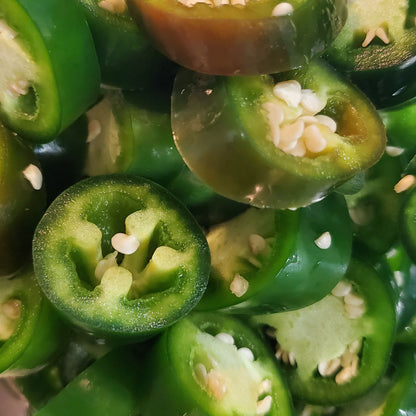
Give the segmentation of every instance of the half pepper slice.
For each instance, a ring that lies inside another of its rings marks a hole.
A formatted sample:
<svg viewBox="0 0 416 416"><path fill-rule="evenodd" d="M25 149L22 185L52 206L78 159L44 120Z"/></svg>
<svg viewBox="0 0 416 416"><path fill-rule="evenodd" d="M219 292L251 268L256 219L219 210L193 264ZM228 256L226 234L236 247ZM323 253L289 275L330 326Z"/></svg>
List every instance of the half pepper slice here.
<svg viewBox="0 0 416 416"><path fill-rule="evenodd" d="M191 414L209 416L248 415L290 416L292 412L289 392L269 350L264 342L255 331L246 324L234 317L217 313L193 313L164 332L146 358L146 364L143 373L147 383L140 414L146 416L178 415Z"/></svg>
<svg viewBox="0 0 416 416"><path fill-rule="evenodd" d="M59 348L63 339L63 331L64 327L56 312L42 293L35 279L32 268L25 268L12 278L0 277L0 375L5 376L22 376L37 370L43 366Z"/></svg>
<svg viewBox="0 0 416 416"><path fill-rule="evenodd" d="M52 140L63 130L78 118L97 98L99 93L100 75L98 62L89 28L79 8L73 1L41 0L34 2L30 0L3 0L0 6L0 57L2 64L2 75L0 83L0 114L5 123L14 131L33 141L44 142Z"/></svg>
<svg viewBox="0 0 416 416"><path fill-rule="evenodd" d="M313 57L319 55L331 42L340 31L346 19L346 0L292 0L288 3L274 0L251 1L247 0L130 0L129 4L132 10L137 12L139 22L147 29L156 47L172 60L194 71L217 75L246 75L265 74L285 71L305 64Z"/></svg>
<svg viewBox="0 0 416 416"><path fill-rule="evenodd" d="M54 305L72 322L89 331L101 336L135 340L152 335L177 321L194 307L204 292L208 279L210 264L209 249L203 232L186 208L162 187L145 179L119 176L99 176L82 181L66 190L52 203L39 223L34 237L33 252L35 272L42 288Z"/></svg>
<svg viewBox="0 0 416 416"><path fill-rule="evenodd" d="M231 199L261 207L286 208L304 206L321 199L333 189L359 172L372 166L382 155L386 143L385 129L376 111L366 97L322 62L315 62L296 71L279 75L276 80L269 76L247 77L217 77L200 75L184 70L177 75L172 100L172 126L175 142L182 156L192 171L217 192Z"/></svg>
<svg viewBox="0 0 416 416"><path fill-rule="evenodd" d="M344 276L350 260L352 240L352 229L345 201L342 196L334 194L317 203L294 211L274 210L251 208L244 213L224 223L212 227L207 234L207 240L210 247L212 268L210 281L207 289L197 309L213 309L228 308L237 313L266 313L305 307L325 297L338 283Z"/></svg>
<svg viewBox="0 0 416 416"><path fill-rule="evenodd" d="M267 331L276 341L276 356L280 359L288 377L288 381L293 395L304 402L326 406L343 404L361 396L378 382L386 368L391 354L396 325L396 319L392 292L387 279L366 264L353 260L343 280L321 301L299 310L259 316L253 318L257 324L272 327Z"/></svg>

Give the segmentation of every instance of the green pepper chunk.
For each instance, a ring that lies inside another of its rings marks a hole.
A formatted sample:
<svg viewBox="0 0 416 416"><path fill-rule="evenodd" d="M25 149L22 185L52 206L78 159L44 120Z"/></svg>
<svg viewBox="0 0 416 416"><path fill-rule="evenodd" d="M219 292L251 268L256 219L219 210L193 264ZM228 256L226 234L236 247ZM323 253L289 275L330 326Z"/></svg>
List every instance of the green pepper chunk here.
<svg viewBox="0 0 416 416"><path fill-rule="evenodd" d="M58 316L42 293L35 279L32 268L25 268L12 278L0 277L0 373L4 376L22 376L38 370L56 353L62 342L65 328Z"/></svg>
<svg viewBox="0 0 416 416"><path fill-rule="evenodd" d="M174 65L152 47L143 28L135 23L127 8L126 1L98 0L76 0L82 7L91 30L100 65L103 83L125 89L134 90L150 86L159 87L166 84L168 80L173 78L174 70Z"/></svg>
<svg viewBox="0 0 416 416"><path fill-rule="evenodd" d="M385 130L377 113L367 98L323 63L315 62L308 66L292 72L279 75L277 84L270 76L248 77L210 77L183 71L179 73L175 82L172 103L172 126L176 145L191 170L218 193L232 199L259 207L288 208L304 206L321 199L333 189L361 171L370 167L382 156L386 140Z"/></svg>
<svg viewBox="0 0 416 416"><path fill-rule="evenodd" d="M413 0L377 0L369 2L365 0L356 0L348 3L348 18L344 27L339 35L331 45L326 52L327 60L343 73L347 74L351 80L367 94L378 108L384 108L394 106L413 98L416 94L416 30L415 25L416 9Z"/></svg>
<svg viewBox="0 0 416 416"><path fill-rule="evenodd" d="M150 352L143 372L148 382L146 388L140 414L144 416L180 415L189 414L201 416L226 416L273 415L288 416L292 414L291 401L287 388L276 366L269 350L256 332L236 318L218 313L193 313L165 331Z"/></svg>
<svg viewBox="0 0 416 416"><path fill-rule="evenodd" d="M387 279L366 264L353 260L343 280L321 301L302 309L269 315L257 316L253 318L255 323L271 327L268 332L276 342L276 355L282 362L282 366L285 370L291 390L295 397L305 402L325 406L340 405L359 397L375 385L385 371L391 353L396 324L396 320L392 292Z"/></svg>
<svg viewBox="0 0 416 416"><path fill-rule="evenodd" d="M43 0L34 2L30 0L3 0L0 7L0 53L2 65L2 77L0 83L0 114L6 125L29 140L36 142L46 142L52 140L63 130L78 118L98 98L100 79L98 62L89 28L78 6L73 1Z"/></svg>
<svg viewBox="0 0 416 416"><path fill-rule="evenodd" d="M265 74L285 71L305 64L313 57L319 55L339 33L346 19L346 2L342 0L290 0L289 3L272 0L263 0L259 1L243 0L220 1L216 0L152 0L130 0L129 4L132 10L137 12L137 20L146 28L156 47L168 57L183 66L198 72L219 75L248 75Z"/></svg>
<svg viewBox="0 0 416 416"><path fill-rule="evenodd" d="M206 287L209 271L210 256L206 240L201 229L187 210L169 193L158 185L142 178L115 176L95 177L82 181L66 190L52 203L39 223L34 236L33 253L35 272L42 288L53 304L72 322L94 334L126 340L135 340L150 336L172 324L191 310L199 300Z"/></svg>
<svg viewBox="0 0 416 416"><path fill-rule="evenodd" d="M206 237L211 251L211 276L207 290L197 308L201 309L215 309L226 308L237 313L266 313L304 307L321 299L328 294L343 277L350 261L352 238L352 230L344 197L333 194L320 202L295 211L283 211L251 208L237 217L210 229Z"/></svg>
<svg viewBox="0 0 416 416"><path fill-rule="evenodd" d="M39 163L32 150L23 143L21 139L0 124L0 215L1 219L0 228L0 276L13 273L29 260L33 232L46 207L46 198L42 172Z"/></svg>

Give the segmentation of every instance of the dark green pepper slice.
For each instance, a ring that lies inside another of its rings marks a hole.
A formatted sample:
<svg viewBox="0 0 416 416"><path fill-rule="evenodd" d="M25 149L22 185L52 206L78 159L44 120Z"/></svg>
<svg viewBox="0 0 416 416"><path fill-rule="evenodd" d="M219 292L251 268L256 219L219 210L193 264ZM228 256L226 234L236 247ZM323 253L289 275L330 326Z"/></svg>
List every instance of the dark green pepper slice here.
<svg viewBox="0 0 416 416"><path fill-rule="evenodd" d="M130 0L129 4L137 14L138 19L148 31L156 47L174 61L197 72L219 75L246 75L265 74L285 71L305 64L313 57L319 55L340 31L346 19L346 5L344 0L292 0L288 3L274 0L253 1L249 0L180 0L174 1Z"/></svg>
<svg viewBox="0 0 416 416"><path fill-rule="evenodd" d="M143 28L134 22L127 8L125 0L76 0L82 6L92 34L100 65L102 75L102 79L105 84L131 90L139 89L144 87L166 85L168 80L173 78L173 69L174 65L152 47Z"/></svg>
<svg viewBox="0 0 416 416"><path fill-rule="evenodd" d="M71 416L75 414L81 416L91 416L95 415L108 416L133 416L139 414L139 401L141 386L144 382L140 370L140 359L133 351L124 348L112 351L94 363L81 373L39 411L33 414L37 416Z"/></svg>
<svg viewBox="0 0 416 416"><path fill-rule="evenodd" d="M84 114L66 129L55 139L48 143L38 144L33 146L33 150L41 165L47 192L48 201L51 202L65 189L83 178L87 154L88 121Z"/></svg>
<svg viewBox="0 0 416 416"><path fill-rule="evenodd" d="M37 370L43 366L59 348L63 339L63 325L52 307L42 293L35 279L33 269L27 268L12 278L0 277L0 373L4 376L22 376Z"/></svg>
<svg viewBox="0 0 416 416"><path fill-rule="evenodd" d="M268 325L274 328L272 335L277 341L276 356L282 360L291 390L298 399L308 403L326 406L342 404L359 397L375 385L385 371L391 352L396 322L394 305L391 290L386 279L364 263L353 261L350 266L343 280L322 300L308 307L299 310L255 317L254 321L260 325Z"/></svg>
<svg viewBox="0 0 416 416"><path fill-rule="evenodd" d="M42 172L39 163L32 150L23 143L20 138L15 135L0 124L0 215L1 219L0 228L0 276L13 273L29 260L33 232L46 207L46 198Z"/></svg>
<svg viewBox="0 0 416 416"><path fill-rule="evenodd" d="M172 127L177 147L191 170L217 192L229 198L261 207L284 208L304 206L321 199L336 186L374 164L382 155L386 141L385 130L377 113L367 98L320 61L296 71L279 75L277 84L270 76L248 77L214 77L195 74L185 71L179 72L175 82L172 104Z"/></svg>
<svg viewBox="0 0 416 416"><path fill-rule="evenodd" d="M241 313L255 312L260 313L275 312L279 310L302 308L325 297L343 277L350 261L352 238L352 230L344 197L333 194L320 202L295 211L285 211L263 210L252 208L235 218L212 228L206 235L211 251L212 270L208 288L198 307L202 309L216 309L228 307L234 312Z"/></svg>
<svg viewBox="0 0 416 416"><path fill-rule="evenodd" d="M140 414L144 416L180 415L189 414L201 416L229 416L273 415L286 416L292 415L291 402L288 390L275 364L271 353L257 333L237 318L217 313L193 313L164 332L147 358L144 373L147 383Z"/></svg>
<svg viewBox="0 0 416 416"><path fill-rule="evenodd" d="M2 76L0 86L0 114L5 124L24 137L36 142L46 142L52 140L63 130L78 118L99 96L100 72L92 38L86 21L78 7L73 1L41 0L34 2L30 0L3 0L0 7L0 40L2 60Z"/></svg>
<svg viewBox="0 0 416 416"><path fill-rule="evenodd" d="M385 108L399 104L416 96L416 32L415 25L416 9L412 0L378 0L370 2L366 0L357 0L348 4L348 19L342 31L326 52L328 60L338 69L349 76L353 82L363 90L372 100L378 108Z"/></svg>
<svg viewBox="0 0 416 416"><path fill-rule="evenodd" d="M82 181L62 193L50 206L41 220L35 233L33 245L33 256L36 275L44 292L56 307L71 321L96 335L132 340L139 339L152 335L172 324L191 310L199 300L205 289L208 280L210 258L208 246L203 232L185 207L163 188L156 184L142 178L118 176L99 176Z"/></svg>

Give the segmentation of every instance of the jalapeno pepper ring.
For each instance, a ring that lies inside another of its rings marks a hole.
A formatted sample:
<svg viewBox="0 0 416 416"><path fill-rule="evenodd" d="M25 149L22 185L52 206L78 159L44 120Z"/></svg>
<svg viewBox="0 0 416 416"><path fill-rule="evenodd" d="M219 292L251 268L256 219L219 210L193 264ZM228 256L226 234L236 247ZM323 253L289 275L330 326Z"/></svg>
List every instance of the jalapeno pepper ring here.
<svg viewBox="0 0 416 416"><path fill-rule="evenodd" d="M60 195L51 205L40 222L35 233L33 251L35 272L42 288L53 304L70 320L81 327L98 335L133 340L149 336L172 324L192 309L202 296L207 283L210 264L209 250L203 232L187 210L171 195L155 183L139 178L115 176L104 176L87 179L73 186Z"/></svg>

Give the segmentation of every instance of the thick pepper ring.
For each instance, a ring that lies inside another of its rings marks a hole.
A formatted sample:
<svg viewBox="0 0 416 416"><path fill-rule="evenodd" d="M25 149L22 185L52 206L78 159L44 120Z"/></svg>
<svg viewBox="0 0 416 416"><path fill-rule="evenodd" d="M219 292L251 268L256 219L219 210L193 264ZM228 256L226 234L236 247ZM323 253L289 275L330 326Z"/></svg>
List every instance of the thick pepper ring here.
<svg viewBox="0 0 416 416"><path fill-rule="evenodd" d="M102 176L88 179L73 186L60 195L51 205L40 222L35 233L33 249L35 273L44 292L54 305L74 323L87 330L103 336L134 340L147 337L172 324L192 309L202 296L208 280L210 257L207 243L204 234L190 214L179 202L160 186L144 179L116 176Z"/></svg>

